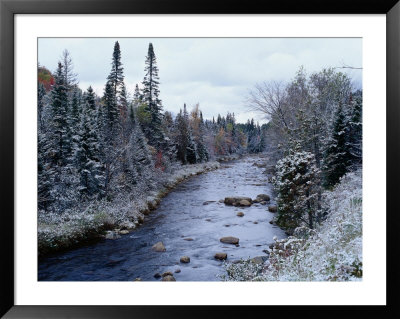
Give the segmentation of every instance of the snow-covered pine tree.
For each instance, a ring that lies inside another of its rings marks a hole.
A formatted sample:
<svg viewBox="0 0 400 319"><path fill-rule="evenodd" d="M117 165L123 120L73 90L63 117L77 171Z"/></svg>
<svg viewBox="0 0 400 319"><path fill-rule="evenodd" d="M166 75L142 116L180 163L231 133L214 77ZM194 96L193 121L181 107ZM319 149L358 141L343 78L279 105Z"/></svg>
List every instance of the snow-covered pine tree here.
<svg viewBox="0 0 400 319"><path fill-rule="evenodd" d="M121 61L121 53L120 46L118 41L116 41L114 45L114 48L112 58L112 66L111 71L107 79L111 86L114 94L114 98L116 99L118 98L120 93L123 86L124 75L123 74L123 69Z"/></svg>
<svg viewBox="0 0 400 319"><path fill-rule="evenodd" d="M316 165L315 156L309 152L303 152L297 150L277 162L276 169L276 175L274 179L274 184L278 194L277 202L278 206L277 224L291 232L298 226L306 226L312 229L315 225L315 222L320 215L318 199L319 187L319 178L320 172Z"/></svg>
<svg viewBox="0 0 400 319"><path fill-rule="evenodd" d="M350 156L348 144L346 142L349 130L341 101L340 103L339 101L331 133L331 137L328 141L324 157L323 165L324 185L327 187L333 187L347 171L350 163Z"/></svg>
<svg viewBox="0 0 400 319"><path fill-rule="evenodd" d="M134 108L138 108L139 106L142 102L143 97L140 91L138 84L136 84L135 87L135 89L133 97L133 104Z"/></svg>
<svg viewBox="0 0 400 319"><path fill-rule="evenodd" d="M350 156L350 164L352 169L356 169L356 168L361 166L362 162L362 91L357 91L352 94L349 105L350 109L350 116L349 127L348 142L347 140Z"/></svg>
<svg viewBox="0 0 400 319"><path fill-rule="evenodd" d="M143 82L142 97L142 101L145 105L147 110L150 114L151 118L150 122L143 126L144 132L150 144L159 150L165 147L165 138L164 133L162 130L162 116L163 118L161 101L159 98L160 91L159 90L159 79L157 62L152 43L150 42L145 62L145 71L146 73Z"/></svg>
<svg viewBox="0 0 400 319"><path fill-rule="evenodd" d="M198 157L200 162L205 162L209 160L209 153L205 145L204 139L205 133L205 126L202 113L200 110L199 130L199 137L196 142Z"/></svg>
<svg viewBox="0 0 400 319"><path fill-rule="evenodd" d="M136 185L140 183L147 182L151 182L153 175L154 164L152 160L150 151L140 125L136 118L135 109L132 108L133 113L130 117L130 122L131 132L129 142L127 148L127 164L125 172L129 186Z"/></svg>
<svg viewBox="0 0 400 319"><path fill-rule="evenodd" d="M122 83L121 88L121 90L119 100L119 114L120 124L122 131L121 130L122 137L125 143L127 143L128 135L129 137L128 122L128 118L129 114L128 109L128 101L126 89L124 83Z"/></svg>
<svg viewBox="0 0 400 319"><path fill-rule="evenodd" d="M80 126L79 135L79 147L77 151L77 161L80 180L79 190L81 194L91 197L95 195L99 196L99 197L103 195L103 187L105 179L104 174L103 167L100 161L100 154L99 133L96 116L97 112L94 93L92 87L90 86L87 91L84 104Z"/></svg>
<svg viewBox="0 0 400 319"><path fill-rule="evenodd" d="M43 131L44 126L43 121L43 114L44 102L44 98L46 95L46 91L43 84L40 82L38 82L38 94L37 98L38 108L38 129L42 131Z"/></svg>
<svg viewBox="0 0 400 319"><path fill-rule="evenodd" d="M66 164L70 154L71 146L69 127L67 120L68 104L67 88L65 85L65 78L62 69L63 67L61 63L58 63L58 67L55 76L55 83L53 86L51 93L51 103L52 121L51 125L50 138L53 142L51 153L53 154L52 158L53 164L58 167L60 172L62 166Z"/></svg>
<svg viewBox="0 0 400 319"><path fill-rule="evenodd" d="M45 130L38 129L38 159L37 157L38 163L38 210L42 209L46 210L53 203L54 199L52 192L54 185L54 180L56 173L55 167L52 167L51 159L50 155L53 153L49 151L52 146L47 134Z"/></svg>

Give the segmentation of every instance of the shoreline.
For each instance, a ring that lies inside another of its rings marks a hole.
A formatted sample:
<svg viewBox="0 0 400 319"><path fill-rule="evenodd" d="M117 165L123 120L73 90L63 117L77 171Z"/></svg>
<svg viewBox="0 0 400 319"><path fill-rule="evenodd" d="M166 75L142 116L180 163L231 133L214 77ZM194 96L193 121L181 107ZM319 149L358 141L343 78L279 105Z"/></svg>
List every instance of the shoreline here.
<svg viewBox="0 0 400 319"><path fill-rule="evenodd" d="M117 239L121 236L129 233L145 222L145 217L158 207L162 199L172 191L180 184L195 176L203 174L220 168L220 163L241 159L243 155L234 154L217 158L213 161L202 163L182 166L177 172L167 175L166 180L161 187L157 190L149 192L135 202L130 202L125 206L133 206L134 210L130 212L120 221L109 221L113 218L112 214L105 212L96 212L96 214L85 216L82 211L77 218L81 218L80 222L81 226L69 225L70 220L63 222L59 216L60 222L41 224L38 217L38 258L40 259L55 254L65 252L85 246L94 244L106 239ZM56 228L61 228L61 233L53 231ZM87 228L86 223L91 224Z"/></svg>

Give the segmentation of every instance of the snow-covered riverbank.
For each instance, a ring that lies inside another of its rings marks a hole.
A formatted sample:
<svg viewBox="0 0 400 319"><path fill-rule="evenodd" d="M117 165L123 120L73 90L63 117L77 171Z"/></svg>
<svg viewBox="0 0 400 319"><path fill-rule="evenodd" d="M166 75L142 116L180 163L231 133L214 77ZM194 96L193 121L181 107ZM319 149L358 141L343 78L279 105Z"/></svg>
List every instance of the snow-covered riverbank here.
<svg viewBox="0 0 400 319"><path fill-rule="evenodd" d="M85 242L98 239L106 236L106 238L118 238L120 234L124 234L135 228L144 221L146 215L158 206L162 198L165 196L181 182L193 176L217 169L221 166L218 161L204 163L182 166L171 174L167 174L160 172L162 175L156 189L150 192L144 192L139 189L136 190L134 200L128 200L125 198L119 198L111 203L104 201L98 201L94 202L84 210L73 210L65 211L61 216L60 214L39 212L38 217L38 251L40 256L48 253L71 248Z"/></svg>
<svg viewBox="0 0 400 319"><path fill-rule="evenodd" d="M162 199L159 206L147 216L144 223L126 235L121 234L119 238L102 240L92 245L87 245L61 253L41 258L39 262L38 281L130 281L134 280L151 281L163 280L160 274L172 274L176 281L219 281L225 270L222 266L225 259L232 262L245 258L252 258L259 263L268 257L265 252L273 242L273 237L286 238L285 232L275 225L270 223L276 213L269 211L268 207L276 203L273 195L267 203L251 199L263 198L272 193L272 185L266 182L266 176L261 165L261 156L246 156L245 158L221 164L219 169L196 176L181 183ZM249 205L232 206L224 199L245 196L253 202Z"/></svg>
<svg viewBox="0 0 400 319"><path fill-rule="evenodd" d="M228 280L237 281L352 281L362 280L362 186L361 171L353 173L347 174L333 190L324 193L324 204L328 211L327 219L315 229L311 231L303 227L296 229L294 235L280 240L276 239L268 261L264 264L256 264L247 259L240 263L227 265Z"/></svg>

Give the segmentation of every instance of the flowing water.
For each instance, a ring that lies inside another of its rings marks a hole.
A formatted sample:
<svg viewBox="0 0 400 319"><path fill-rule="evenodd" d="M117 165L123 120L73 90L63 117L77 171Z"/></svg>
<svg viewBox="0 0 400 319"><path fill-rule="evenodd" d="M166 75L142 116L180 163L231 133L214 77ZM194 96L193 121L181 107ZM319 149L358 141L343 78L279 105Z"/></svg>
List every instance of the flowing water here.
<svg viewBox="0 0 400 319"><path fill-rule="evenodd" d="M38 279L44 281L130 281L140 278L145 281L157 281L153 274L180 269L180 273L173 273L177 281L218 281L225 272L221 261L214 259L215 253L220 252L228 253L227 261L234 261L239 259L260 256L267 256L264 251L273 241L273 237L283 238L286 234L279 228L269 223L275 214L268 212L267 205L255 204L247 208L228 206L218 201L229 196L244 196L254 198L259 194L271 194L271 185L266 182L266 175L262 174L263 169L252 164L262 161L256 157L249 157L221 165L220 169L194 177L182 183L162 200L160 206L146 217L144 223L130 233L114 240L108 240L44 258L39 261ZM221 243L219 239L225 236L233 236L241 239L238 246ZM166 248L166 252L153 252L151 246L161 240ZM180 263L180 256L190 256L190 263ZM235 215L240 211L244 213L243 218ZM270 203L274 204L273 198Z"/></svg>

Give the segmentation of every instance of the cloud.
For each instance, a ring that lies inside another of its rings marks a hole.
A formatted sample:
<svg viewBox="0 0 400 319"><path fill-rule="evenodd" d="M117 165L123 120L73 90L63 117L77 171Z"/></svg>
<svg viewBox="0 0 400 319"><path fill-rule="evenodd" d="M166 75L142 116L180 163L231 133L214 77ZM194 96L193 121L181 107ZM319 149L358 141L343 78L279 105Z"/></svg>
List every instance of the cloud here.
<svg viewBox="0 0 400 319"><path fill-rule="evenodd" d="M190 107L199 102L205 118L209 118L229 112L234 112L238 121L245 122L249 116L264 122L260 114L249 113L243 101L247 90L258 82L271 80L288 81L293 78L300 66L304 66L308 73L316 72L325 67L338 67L344 64L358 67L362 67L362 40L358 38L120 38L44 38L39 40L38 58L40 63L53 71L63 50L68 49L71 54L82 90L92 85L98 95L103 94L104 86L111 67L111 59L114 43L117 39L120 44L126 84L129 92L133 93L136 83L140 84L144 75L145 58L149 42L153 43L159 67L161 97L165 109L177 113L185 102ZM341 69L341 71L348 73L359 88L362 84L362 70Z"/></svg>

